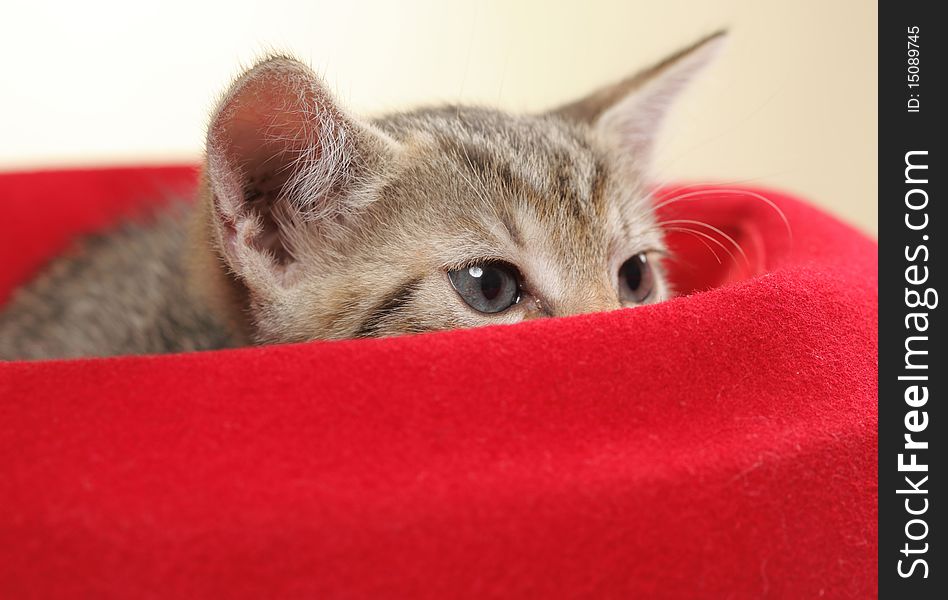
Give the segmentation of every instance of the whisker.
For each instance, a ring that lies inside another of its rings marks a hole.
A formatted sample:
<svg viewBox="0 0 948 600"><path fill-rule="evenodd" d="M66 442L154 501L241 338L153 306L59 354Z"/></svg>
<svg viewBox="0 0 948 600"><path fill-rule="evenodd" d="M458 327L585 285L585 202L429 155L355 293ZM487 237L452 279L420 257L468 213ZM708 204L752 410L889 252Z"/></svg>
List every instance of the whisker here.
<svg viewBox="0 0 948 600"><path fill-rule="evenodd" d="M719 256L709 244L701 237L697 235L693 231L686 229L673 228L669 228L669 231L674 231L691 235L706 247L716 260L718 264L723 264Z"/></svg>
<svg viewBox="0 0 948 600"><path fill-rule="evenodd" d="M684 233L689 233L703 238L716 244L726 252L734 262L736 264L740 264L736 257L727 246L726 246L718 239L710 235L700 231L688 228L676 227L667 227L667 231L676 231Z"/></svg>
<svg viewBox="0 0 948 600"><path fill-rule="evenodd" d="M793 169L785 169L777 171L772 171L762 175L737 179L705 181L693 181L686 183L680 183L674 187L665 189L666 185L678 177L670 177L653 180L649 187L653 192L660 191L665 195L671 195L684 190L701 187L711 187L732 186L764 181L772 179L773 177L785 175L796 171Z"/></svg>
<svg viewBox="0 0 948 600"><path fill-rule="evenodd" d="M671 204L686 200L692 200L696 198L706 198L710 199L731 197L729 195L748 196L764 203L772 209L779 216L783 223L792 244L793 237L792 229L788 220L784 212L772 201L768 198L760 194L746 190L725 188L706 191L694 191L672 197L657 204L654 208L656 211Z"/></svg>
<svg viewBox="0 0 948 600"><path fill-rule="evenodd" d="M720 229L707 223L701 221L680 219L681 220L672 220L661 222L658 225L679 224L694 225L706 227L721 236L732 244L739 251L745 262L750 267L750 261L742 247L735 239Z"/></svg>

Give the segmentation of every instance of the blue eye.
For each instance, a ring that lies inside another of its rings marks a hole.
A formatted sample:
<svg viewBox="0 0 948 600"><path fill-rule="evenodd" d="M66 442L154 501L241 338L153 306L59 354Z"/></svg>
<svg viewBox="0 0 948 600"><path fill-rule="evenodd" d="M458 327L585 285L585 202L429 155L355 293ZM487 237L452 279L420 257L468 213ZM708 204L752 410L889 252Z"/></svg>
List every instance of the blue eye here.
<svg viewBox="0 0 948 600"><path fill-rule="evenodd" d="M520 301L520 284L517 270L511 265L501 262L487 262L478 264L462 269L449 271L448 275L454 288L462 299L472 308L482 313L491 314L501 312Z"/></svg>
<svg viewBox="0 0 948 600"><path fill-rule="evenodd" d="M648 299L652 292L654 283L652 271L645 253L640 253L630 258L621 265L619 272L619 292L622 300L637 303L641 303Z"/></svg>

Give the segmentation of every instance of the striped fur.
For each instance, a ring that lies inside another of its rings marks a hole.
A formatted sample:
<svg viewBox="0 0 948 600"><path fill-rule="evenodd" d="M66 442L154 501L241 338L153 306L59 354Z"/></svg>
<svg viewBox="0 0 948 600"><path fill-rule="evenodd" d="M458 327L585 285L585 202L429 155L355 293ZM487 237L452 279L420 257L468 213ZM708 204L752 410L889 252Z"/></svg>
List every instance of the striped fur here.
<svg viewBox="0 0 948 600"><path fill-rule="evenodd" d="M268 58L237 80L212 118L199 200L190 210L83 242L80 249L53 262L38 279L18 291L0 319L0 358L37 358L184 351L266 343L394 335L502 323L620 308L617 274L623 261L641 252L658 259L665 250L645 183L649 151L641 142L653 135L660 118L659 103L668 104L682 81L703 65L716 41L712 38L646 72L618 93L615 85L569 106L545 114L519 115L483 108L447 106L394 114L368 122L351 117L307 68L286 57ZM517 267L523 277L524 301L501 313L486 316L468 307L451 287L446 272L487 260L503 260ZM656 288L648 301L660 301L670 294L658 260L653 260Z"/></svg>

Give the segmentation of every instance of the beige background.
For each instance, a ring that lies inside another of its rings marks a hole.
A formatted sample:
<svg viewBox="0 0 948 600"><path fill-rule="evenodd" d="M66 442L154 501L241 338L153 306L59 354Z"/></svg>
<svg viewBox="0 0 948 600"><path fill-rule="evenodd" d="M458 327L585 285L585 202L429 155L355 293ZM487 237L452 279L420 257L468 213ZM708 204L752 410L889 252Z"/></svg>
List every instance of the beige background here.
<svg viewBox="0 0 948 600"><path fill-rule="evenodd" d="M733 35L720 58L676 108L659 144L658 176L763 184L797 191L868 232L876 232L876 2L861 0L719 0L591 0L586 2L437 0L361 1L274 0L226 3L117 1L15 2L5 0L0 25L0 169L198 159L207 113L237 68L269 49L287 50L312 63L354 109L368 113L423 103L464 100L526 111L553 105L644 66L718 28L729 27Z"/></svg>

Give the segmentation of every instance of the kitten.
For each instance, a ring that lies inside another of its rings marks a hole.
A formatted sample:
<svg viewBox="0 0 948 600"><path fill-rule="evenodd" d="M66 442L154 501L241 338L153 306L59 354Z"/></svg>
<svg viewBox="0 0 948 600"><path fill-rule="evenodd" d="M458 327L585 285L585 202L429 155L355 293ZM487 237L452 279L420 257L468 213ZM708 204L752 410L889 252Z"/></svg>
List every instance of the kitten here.
<svg viewBox="0 0 948 600"><path fill-rule="evenodd" d="M490 109L450 106L399 113L369 121L356 118L337 103L321 80L301 63L279 55L260 62L234 82L211 118L198 202L145 226L131 226L85 241L78 252L55 260L37 279L18 291L0 318L0 358L15 359L172 352L319 339L383 336L493 324L614 309L661 301L671 294L658 258L663 254L663 235L652 208L647 177L654 135L671 101L716 52L724 36L715 34L638 74L543 115L514 115Z"/></svg>

